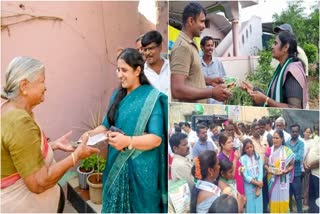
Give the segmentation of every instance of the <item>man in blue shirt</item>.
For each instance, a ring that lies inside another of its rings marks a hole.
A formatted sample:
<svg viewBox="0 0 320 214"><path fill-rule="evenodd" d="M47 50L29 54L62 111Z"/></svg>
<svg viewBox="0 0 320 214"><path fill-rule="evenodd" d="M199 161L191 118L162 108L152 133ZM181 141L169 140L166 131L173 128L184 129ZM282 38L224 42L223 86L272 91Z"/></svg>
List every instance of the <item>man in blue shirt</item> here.
<svg viewBox="0 0 320 214"><path fill-rule="evenodd" d="M205 80L207 87L214 87L224 82L223 77L227 76L226 75L223 65L219 59L215 57L213 57L213 53L215 48L214 40L213 38L209 36L204 36L206 37L203 37L200 43L201 48L203 52L203 55L201 59L201 66L202 72L205 78ZM212 98L210 98L209 100L208 98L208 103L213 104L223 104L223 102L220 102Z"/></svg>
<svg viewBox="0 0 320 214"><path fill-rule="evenodd" d="M293 194L297 203L297 211L298 213L302 213L302 187L301 174L302 176L301 168L301 164L303 161L304 148L304 144L302 140L299 139L300 127L298 124L294 124L290 126L291 138L291 139L286 142L286 146L290 148L293 152L295 154L294 169L294 179L292 183L290 183L290 189L289 187L290 197L290 211L292 211L292 196Z"/></svg>
<svg viewBox="0 0 320 214"><path fill-rule="evenodd" d="M199 139L194 146L192 150L192 154L193 158L198 157L201 152L208 150L215 151L217 152L215 148L214 147L213 143L207 140L207 127L203 125L199 124L197 127L197 134Z"/></svg>

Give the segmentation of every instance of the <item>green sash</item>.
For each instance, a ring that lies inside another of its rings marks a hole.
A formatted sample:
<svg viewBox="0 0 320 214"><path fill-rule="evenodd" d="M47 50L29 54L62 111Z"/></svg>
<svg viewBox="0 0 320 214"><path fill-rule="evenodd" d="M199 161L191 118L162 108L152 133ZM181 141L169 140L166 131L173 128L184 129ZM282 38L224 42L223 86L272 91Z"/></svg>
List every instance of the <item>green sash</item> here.
<svg viewBox="0 0 320 214"><path fill-rule="evenodd" d="M276 69L276 70L273 75L272 79L269 85L267 93L267 96L272 98L273 99L278 102L283 102L283 87L282 87L284 75L286 70L288 66L292 61L292 58L288 58L285 62L283 66L282 66L279 64Z"/></svg>

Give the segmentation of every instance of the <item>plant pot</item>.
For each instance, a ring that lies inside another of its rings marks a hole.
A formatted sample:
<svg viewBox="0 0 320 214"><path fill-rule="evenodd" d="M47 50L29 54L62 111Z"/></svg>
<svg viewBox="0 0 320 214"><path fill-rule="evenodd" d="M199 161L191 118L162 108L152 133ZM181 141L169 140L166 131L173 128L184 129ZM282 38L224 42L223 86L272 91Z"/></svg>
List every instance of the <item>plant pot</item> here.
<svg viewBox="0 0 320 214"><path fill-rule="evenodd" d="M87 183L87 177L94 172L94 169L93 169L89 172L84 172L80 170L80 165L77 169L79 181L79 185L81 189L87 190L89 187Z"/></svg>
<svg viewBox="0 0 320 214"><path fill-rule="evenodd" d="M89 186L89 192L90 200L95 204L101 204L102 202L102 173L91 173L87 178L87 182ZM98 180L97 178L99 177L99 181L96 180Z"/></svg>

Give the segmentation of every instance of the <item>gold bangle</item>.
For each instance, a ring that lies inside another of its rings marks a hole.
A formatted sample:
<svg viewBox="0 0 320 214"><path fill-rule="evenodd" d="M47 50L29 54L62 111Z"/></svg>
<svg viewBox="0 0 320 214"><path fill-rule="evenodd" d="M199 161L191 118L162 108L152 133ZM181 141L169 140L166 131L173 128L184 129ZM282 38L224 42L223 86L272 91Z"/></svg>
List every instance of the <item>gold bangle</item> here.
<svg viewBox="0 0 320 214"><path fill-rule="evenodd" d="M74 153L71 153L73 164L73 166L75 166L75 162L76 164Z"/></svg>
<svg viewBox="0 0 320 214"><path fill-rule="evenodd" d="M133 138L133 136L130 136L130 143L128 147L129 150L132 150L133 148L132 144Z"/></svg>

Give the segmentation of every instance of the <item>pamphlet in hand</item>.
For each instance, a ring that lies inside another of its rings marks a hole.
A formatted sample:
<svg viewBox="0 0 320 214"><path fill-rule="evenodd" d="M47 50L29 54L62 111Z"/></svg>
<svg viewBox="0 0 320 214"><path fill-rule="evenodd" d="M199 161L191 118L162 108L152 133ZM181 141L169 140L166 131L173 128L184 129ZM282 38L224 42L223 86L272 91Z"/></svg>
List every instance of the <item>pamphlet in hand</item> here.
<svg viewBox="0 0 320 214"><path fill-rule="evenodd" d="M89 136L89 138L87 142L87 145L90 146L96 145L97 143L107 140L108 137L103 133L99 134L93 136ZM81 138L80 140L79 140L75 142L76 141L71 141L71 145L75 148L77 148L82 142Z"/></svg>
<svg viewBox="0 0 320 214"><path fill-rule="evenodd" d="M93 136L89 136L89 138L87 144L88 146L92 146L100 142L107 140L108 137L103 133L99 134Z"/></svg>

